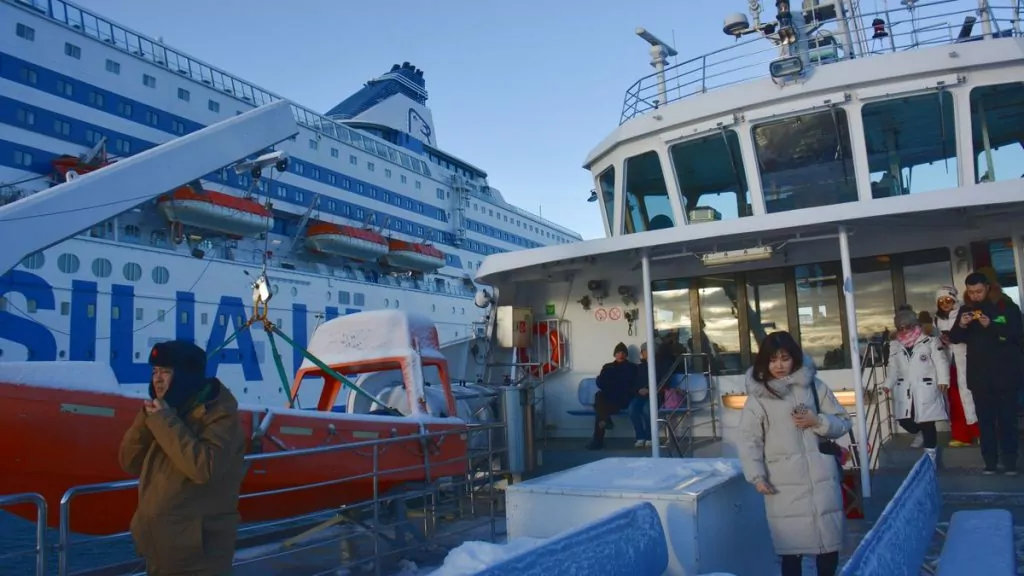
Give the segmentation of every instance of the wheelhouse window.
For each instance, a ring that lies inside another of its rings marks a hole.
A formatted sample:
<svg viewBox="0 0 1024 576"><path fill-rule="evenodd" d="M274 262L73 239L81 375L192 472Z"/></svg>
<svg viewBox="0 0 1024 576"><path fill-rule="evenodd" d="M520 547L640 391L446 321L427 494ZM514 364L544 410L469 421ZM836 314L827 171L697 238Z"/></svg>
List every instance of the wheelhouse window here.
<svg viewBox="0 0 1024 576"><path fill-rule="evenodd" d="M616 231L613 223L615 204L615 171L614 167L609 167L598 177L598 185L604 207L605 217L612 236Z"/></svg>
<svg viewBox="0 0 1024 576"><path fill-rule="evenodd" d="M757 355L760 344L768 334L777 331L790 331L787 301L786 276L783 269L773 269L746 273L746 294L747 298L746 309L751 356Z"/></svg>
<svg viewBox="0 0 1024 576"><path fill-rule="evenodd" d="M816 366L822 369L834 369L846 367L846 355L844 351L842 320L839 296L840 276L839 267L835 262L798 266L794 269L797 297L797 310L801 343L805 353L813 358Z"/></svg>
<svg viewBox="0 0 1024 576"><path fill-rule="evenodd" d="M722 130L722 132L691 141L683 142L671 146L670 155L682 199L683 209L689 223L715 221L751 215L749 192L743 166L738 137L733 130Z"/></svg>
<svg viewBox="0 0 1024 576"><path fill-rule="evenodd" d="M845 109L833 109L760 124L753 128L754 141L766 212L773 213L852 202L858 200L851 151L848 121Z"/></svg>
<svg viewBox="0 0 1024 576"><path fill-rule="evenodd" d="M625 166L624 194L625 198L624 230L626 234L669 228L675 225L665 179L658 154L654 150L627 159Z"/></svg>
<svg viewBox="0 0 1024 576"><path fill-rule="evenodd" d="M655 354L669 352L674 358L681 354L692 351L691 283L688 279L658 280L652 283L652 300L655 330L661 345ZM681 361L676 370L683 372L686 368Z"/></svg>
<svg viewBox="0 0 1024 576"><path fill-rule="evenodd" d="M992 182L1018 179L1024 177L1024 96L1024 82L1008 83L974 88L970 93L970 103L972 118L972 134L977 182Z"/></svg>
<svg viewBox="0 0 1024 576"><path fill-rule="evenodd" d="M876 199L957 187L959 181L953 96L948 92L940 92L867 104L863 107L862 112L871 182L872 197Z"/></svg>
<svg viewBox="0 0 1024 576"><path fill-rule="evenodd" d="M739 299L736 279L732 274L701 278L698 293L700 316L700 334L699 347L694 343L694 351L707 354L711 362L711 372L715 374L739 374L744 369L740 346Z"/></svg>
<svg viewBox="0 0 1024 576"><path fill-rule="evenodd" d="M856 308L858 341L860 345L860 352L864 352L866 343L884 344L890 337L895 311L895 301L890 263L892 258L885 256L871 257L852 261L853 275L854 297ZM934 296L934 286L932 290Z"/></svg>

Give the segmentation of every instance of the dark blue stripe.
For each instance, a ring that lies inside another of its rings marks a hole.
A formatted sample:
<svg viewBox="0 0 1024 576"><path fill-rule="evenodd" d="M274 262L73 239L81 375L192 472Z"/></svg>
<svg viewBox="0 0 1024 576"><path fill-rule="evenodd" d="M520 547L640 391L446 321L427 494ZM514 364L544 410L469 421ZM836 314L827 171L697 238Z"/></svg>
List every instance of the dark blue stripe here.
<svg viewBox="0 0 1024 576"><path fill-rule="evenodd" d="M77 79L0 52L0 77L90 107L175 136L200 130L204 125L109 91ZM292 157L289 171L303 178L313 179L328 186L374 199L388 195L388 203L401 209L417 213L443 222L447 221L445 210L398 193L380 188L358 179L322 166ZM475 231L528 248L544 246L542 244L505 231L470 221ZM287 197L278 196L276 188L267 193L276 200L307 206L315 192L287 185ZM103 127L91 126L109 136L116 135L132 142L131 153L136 153L154 145L143 140L114 132ZM485 255L508 251L482 242L469 240L464 248ZM401 226L403 232L413 234L418 224L391 216L391 226ZM450 245L455 241L450 232L425 227L435 232L434 240ZM332 210L325 210L326 201L321 203L321 209L344 217L342 202L338 200L338 206ZM229 171L228 180L237 182L237 175ZM382 213L378 217L377 224L382 224L387 215ZM303 200L297 200L294 194L303 191ZM31 79L26 70L34 71L35 77ZM71 94L61 90L71 85ZM79 120L71 118L73 125ZM229 181L228 185L239 187ZM410 231L407 224L414 226Z"/></svg>

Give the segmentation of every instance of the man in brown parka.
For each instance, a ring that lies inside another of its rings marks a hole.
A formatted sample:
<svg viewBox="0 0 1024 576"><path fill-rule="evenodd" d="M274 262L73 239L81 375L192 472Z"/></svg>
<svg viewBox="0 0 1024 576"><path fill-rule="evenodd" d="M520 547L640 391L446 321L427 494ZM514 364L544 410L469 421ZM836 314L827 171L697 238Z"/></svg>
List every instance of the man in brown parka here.
<svg viewBox="0 0 1024 576"><path fill-rule="evenodd" d="M119 453L120 464L127 473L139 476L139 497L137 509L131 523L131 531L137 552L145 559L149 576L221 576L231 573L239 517L237 507L244 466L245 439L238 416L238 404L231 392L216 379L205 378L206 356L202 349L186 340L155 344L149 358L153 371L150 388L150 397L123 438Z"/></svg>

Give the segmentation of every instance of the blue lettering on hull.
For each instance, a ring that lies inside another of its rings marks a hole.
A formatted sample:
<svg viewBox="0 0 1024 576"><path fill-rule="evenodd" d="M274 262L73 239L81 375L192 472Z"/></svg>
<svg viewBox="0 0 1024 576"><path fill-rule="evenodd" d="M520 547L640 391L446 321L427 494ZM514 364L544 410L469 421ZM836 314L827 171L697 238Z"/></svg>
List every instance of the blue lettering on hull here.
<svg viewBox="0 0 1024 576"><path fill-rule="evenodd" d="M25 317L31 313L56 310L57 301L53 287L38 275L22 270L11 270L0 277L0 298L4 298L8 305L0 310L0 341L5 340L25 347L29 361L54 361L60 359L79 361L98 361L97 348L99 307L98 302L99 285L95 282L78 280L72 282L70 310L61 314L69 314L68 352L58 351L55 329ZM216 376L220 366L224 364L240 365L246 381L263 381L263 375L251 330L239 330L249 318L241 297L221 295L216 312L212 316L210 334L204 343L196 335L196 299L192 292L177 291L174 306L160 313L172 317L174 324L173 334L154 329L150 340L182 339L198 343L210 351L220 348L229 337L238 332L234 340L210 358L208 365L208 376ZM158 323L155 319L135 328L135 288L130 285L112 284L109 314L109 362L120 384L148 384L151 371L147 361L149 349L136 350L135 333ZM292 307L293 339L302 347L308 346L308 310L305 304L294 303ZM20 295L32 310L25 310L15 307L9 295ZM338 308L328 306L324 312L328 319L339 316ZM301 365L302 355L296 350L292 356L295 370ZM345 308L344 314L360 312L359 308ZM0 361L6 360L0 345Z"/></svg>

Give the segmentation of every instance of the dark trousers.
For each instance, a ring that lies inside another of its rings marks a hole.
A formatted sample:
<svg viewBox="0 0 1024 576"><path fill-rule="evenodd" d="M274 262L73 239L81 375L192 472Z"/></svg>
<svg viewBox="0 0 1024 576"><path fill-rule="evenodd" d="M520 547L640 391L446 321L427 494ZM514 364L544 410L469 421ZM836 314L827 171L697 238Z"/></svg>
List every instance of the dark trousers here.
<svg viewBox="0 0 1024 576"><path fill-rule="evenodd" d="M839 552L837 551L815 556L816 562L817 576L834 576L838 568L839 560ZM782 555L782 576L802 576L802 555Z"/></svg>
<svg viewBox="0 0 1024 576"><path fill-rule="evenodd" d="M608 400L603 391L598 390L595 395L594 403L595 421L593 439L598 442L603 441L607 422L611 415L623 409L623 406L618 405Z"/></svg>
<svg viewBox="0 0 1024 576"><path fill-rule="evenodd" d="M924 447L933 449L937 447L937 431L935 422L927 422L917 423L911 418L897 420L899 424L906 432L913 434L921 433L924 441Z"/></svg>
<svg viewBox="0 0 1024 576"><path fill-rule="evenodd" d="M1004 468L1016 471L1019 447L1018 408L1018 391L1015 386L1000 389L989 388L973 391L980 433L981 452L987 469L995 469L1001 457Z"/></svg>

